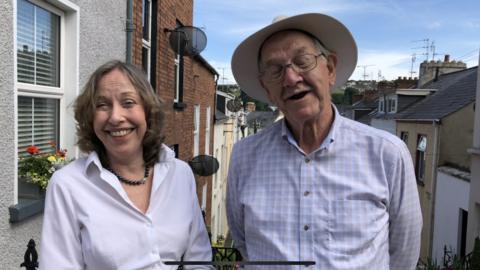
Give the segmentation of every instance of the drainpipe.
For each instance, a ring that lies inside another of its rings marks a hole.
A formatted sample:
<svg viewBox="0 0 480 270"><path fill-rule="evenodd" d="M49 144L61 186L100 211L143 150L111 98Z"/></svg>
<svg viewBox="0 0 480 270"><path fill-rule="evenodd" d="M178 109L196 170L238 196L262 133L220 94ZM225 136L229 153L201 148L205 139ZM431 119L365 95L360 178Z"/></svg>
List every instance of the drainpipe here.
<svg viewBox="0 0 480 270"><path fill-rule="evenodd" d="M131 65L132 61L132 34L134 29L133 24L133 0L127 0L127 9L126 30L126 63Z"/></svg>
<svg viewBox="0 0 480 270"><path fill-rule="evenodd" d="M216 116L215 118L216 114L217 98L216 99L217 94L218 86L219 75L214 74L215 79L214 88L215 86L214 101L214 106L213 110L214 124L216 121Z"/></svg>
<svg viewBox="0 0 480 270"><path fill-rule="evenodd" d="M434 223L435 213L434 213L436 198L437 176L437 167L439 163L439 150L440 144L439 129L440 119L435 119L437 120L433 120L432 125L434 129L434 134L432 165L432 192L430 208L430 223L429 246L429 252L428 256L432 259L433 251L433 242L434 228L435 224Z"/></svg>

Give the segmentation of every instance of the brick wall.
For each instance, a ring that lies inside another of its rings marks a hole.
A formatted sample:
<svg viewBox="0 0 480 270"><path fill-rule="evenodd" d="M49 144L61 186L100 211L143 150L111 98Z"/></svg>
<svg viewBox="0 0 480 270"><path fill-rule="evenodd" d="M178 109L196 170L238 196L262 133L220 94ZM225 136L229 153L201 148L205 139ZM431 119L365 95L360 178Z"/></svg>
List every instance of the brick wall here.
<svg viewBox="0 0 480 270"><path fill-rule="evenodd" d="M158 9L151 12L156 17L157 23L156 34L157 32L156 69L155 79L156 83L155 90L164 102L166 114L164 132L166 137L165 144L172 146L178 143L179 149L179 158L187 162L193 158L194 105L200 105L200 130L199 153L205 154L206 107L211 106L210 125L210 155L213 148L213 117L215 110L214 102L215 90L215 76L204 64L190 57L184 57L183 90L183 102L187 106L182 110L174 109L174 96L175 82L174 78L175 54L169 44L169 32L164 30L172 30L176 28L177 21L186 26L191 26L193 19L193 0L156 0L158 4ZM141 66L142 40L142 1L136 0L134 4L134 22L135 26L132 53L134 64ZM207 194L206 217L207 225L210 225L211 191L211 177L202 177L196 176L197 193L200 204L203 186L207 183Z"/></svg>

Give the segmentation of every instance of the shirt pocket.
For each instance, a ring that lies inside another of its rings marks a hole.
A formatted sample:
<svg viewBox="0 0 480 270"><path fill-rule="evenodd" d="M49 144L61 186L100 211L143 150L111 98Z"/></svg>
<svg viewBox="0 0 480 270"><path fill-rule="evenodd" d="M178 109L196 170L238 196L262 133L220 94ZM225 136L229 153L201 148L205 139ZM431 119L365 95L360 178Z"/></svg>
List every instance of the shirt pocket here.
<svg viewBox="0 0 480 270"><path fill-rule="evenodd" d="M386 215L385 209L378 206L373 202L368 200L337 200L329 202L329 220L328 224L329 240L328 245L330 251L338 254L349 255L354 255L369 253L373 247L373 243L379 232L388 224L384 224L382 217Z"/></svg>

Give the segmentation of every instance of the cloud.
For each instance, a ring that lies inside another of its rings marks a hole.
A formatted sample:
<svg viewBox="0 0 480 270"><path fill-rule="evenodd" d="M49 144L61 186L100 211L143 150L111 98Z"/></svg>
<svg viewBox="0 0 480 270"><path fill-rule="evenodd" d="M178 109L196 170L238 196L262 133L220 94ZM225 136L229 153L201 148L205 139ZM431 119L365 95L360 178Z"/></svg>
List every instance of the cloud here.
<svg viewBox="0 0 480 270"><path fill-rule="evenodd" d="M465 27L471 29L476 30L480 29L480 20L474 19L475 20L466 21L464 24Z"/></svg>
<svg viewBox="0 0 480 270"><path fill-rule="evenodd" d="M433 21L435 22L431 22L426 25L426 28L429 29L433 30L434 29L438 29L442 27L442 23L438 21Z"/></svg>
<svg viewBox="0 0 480 270"><path fill-rule="evenodd" d="M364 79L365 74L368 81L372 79L376 80L378 79L379 72L385 79L390 80L396 79L400 76L410 76L411 55L404 52L372 50L360 50L359 55L359 59L357 64L357 68L350 79L359 80Z"/></svg>

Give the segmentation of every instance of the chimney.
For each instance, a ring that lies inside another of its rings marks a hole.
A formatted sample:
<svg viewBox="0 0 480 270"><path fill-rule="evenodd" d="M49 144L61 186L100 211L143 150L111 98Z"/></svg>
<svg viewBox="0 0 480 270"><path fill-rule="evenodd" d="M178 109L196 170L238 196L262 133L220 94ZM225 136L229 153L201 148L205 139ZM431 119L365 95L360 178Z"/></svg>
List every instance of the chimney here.
<svg viewBox="0 0 480 270"><path fill-rule="evenodd" d="M421 88L427 83L432 81L436 81L441 75L462 70L466 69L466 64L460 61L450 61L450 55L446 54L443 61L431 62L424 61L424 62L420 64L419 76L418 87Z"/></svg>

